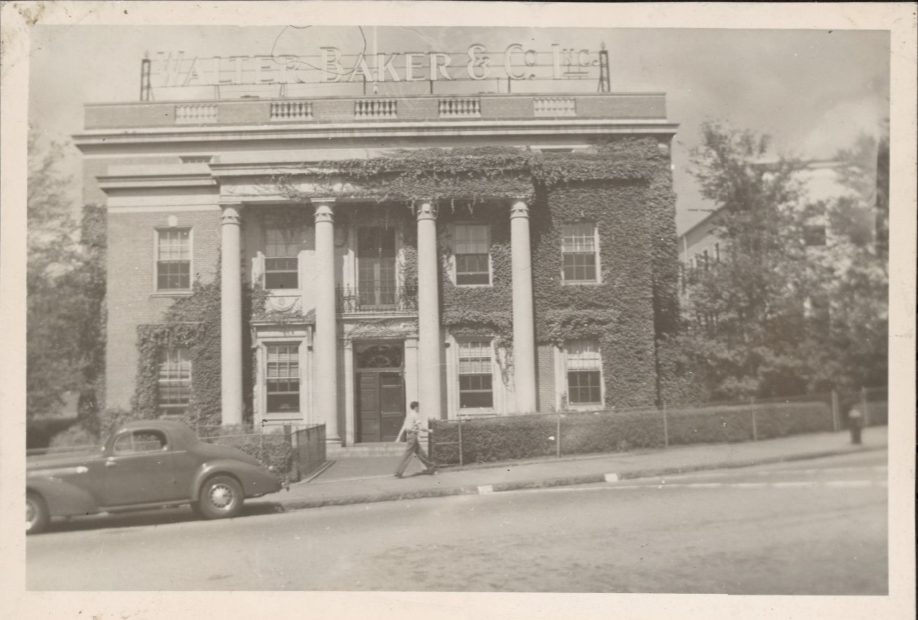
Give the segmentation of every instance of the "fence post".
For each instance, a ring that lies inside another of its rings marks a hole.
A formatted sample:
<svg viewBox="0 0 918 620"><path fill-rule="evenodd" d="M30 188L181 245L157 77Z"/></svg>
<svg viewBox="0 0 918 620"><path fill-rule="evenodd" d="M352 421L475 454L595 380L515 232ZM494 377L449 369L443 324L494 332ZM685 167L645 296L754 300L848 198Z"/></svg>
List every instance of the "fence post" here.
<svg viewBox="0 0 918 620"><path fill-rule="evenodd" d="M561 454L561 413L556 414L556 457L560 458Z"/></svg>
<svg viewBox="0 0 918 620"><path fill-rule="evenodd" d="M862 386L861 391L861 402L863 413L863 425L865 428L870 426L870 417L869 410L867 405L867 401L866 388Z"/></svg>
<svg viewBox="0 0 918 620"><path fill-rule="evenodd" d="M752 420L753 442L757 441L757 424L755 402L755 397L752 397L750 403L752 408L751 411Z"/></svg>
<svg viewBox="0 0 918 620"><path fill-rule="evenodd" d="M669 444L668 437L668 417L667 410L665 402L662 404L663 416L664 440L664 447L668 448Z"/></svg>
<svg viewBox="0 0 918 620"><path fill-rule="evenodd" d="M461 415L458 419L458 433L459 455L459 463L461 467L463 464L463 454L462 431L462 420Z"/></svg>
<svg viewBox="0 0 918 620"><path fill-rule="evenodd" d="M838 432L840 424L839 423L840 418L838 393L834 388L831 392L831 404L833 420L833 431Z"/></svg>

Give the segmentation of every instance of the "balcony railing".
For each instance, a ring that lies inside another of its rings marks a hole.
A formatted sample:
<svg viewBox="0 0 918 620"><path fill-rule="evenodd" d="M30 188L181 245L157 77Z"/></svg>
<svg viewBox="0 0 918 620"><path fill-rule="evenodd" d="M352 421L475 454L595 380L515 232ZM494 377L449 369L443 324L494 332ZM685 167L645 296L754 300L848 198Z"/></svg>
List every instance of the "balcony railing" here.
<svg viewBox="0 0 918 620"><path fill-rule="evenodd" d="M343 286L336 287L336 304L337 312L346 314L397 313L413 313L417 311L417 293L416 288L378 283L374 285L357 287Z"/></svg>
<svg viewBox="0 0 918 620"><path fill-rule="evenodd" d="M215 124L218 120L218 106L215 104L181 104L175 106L175 120L176 124Z"/></svg>
<svg viewBox="0 0 918 620"><path fill-rule="evenodd" d="M398 100L394 99L372 99L370 100L359 100L355 101L355 119L394 119L398 118Z"/></svg>

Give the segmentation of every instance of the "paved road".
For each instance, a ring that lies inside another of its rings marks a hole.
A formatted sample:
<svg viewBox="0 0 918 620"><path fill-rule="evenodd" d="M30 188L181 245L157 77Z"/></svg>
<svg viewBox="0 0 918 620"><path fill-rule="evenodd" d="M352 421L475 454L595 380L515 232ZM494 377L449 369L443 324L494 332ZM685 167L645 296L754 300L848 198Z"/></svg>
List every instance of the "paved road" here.
<svg viewBox="0 0 918 620"><path fill-rule="evenodd" d="M186 511L160 511L156 514L73 524L27 540L27 585L32 590L358 590L604 592L770 594L887 594L887 516L886 453L876 452L825 459L668 478L531 491L325 508L282 514L260 514L219 522L194 521Z"/></svg>

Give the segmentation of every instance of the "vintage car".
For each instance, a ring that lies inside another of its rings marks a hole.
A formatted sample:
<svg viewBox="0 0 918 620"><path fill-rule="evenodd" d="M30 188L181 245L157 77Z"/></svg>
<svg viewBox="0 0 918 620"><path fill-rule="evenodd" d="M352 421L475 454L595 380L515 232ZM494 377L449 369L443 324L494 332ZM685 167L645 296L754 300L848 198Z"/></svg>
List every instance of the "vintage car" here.
<svg viewBox="0 0 918 620"><path fill-rule="evenodd" d="M30 534L44 530L51 518L127 511L189 504L198 515L210 519L228 518L238 515L245 499L279 491L283 487L280 478L253 457L236 448L202 442L189 427L177 421L148 420L127 423L117 430L103 446L79 453L52 454L30 457L27 462L26 499L26 532Z"/></svg>

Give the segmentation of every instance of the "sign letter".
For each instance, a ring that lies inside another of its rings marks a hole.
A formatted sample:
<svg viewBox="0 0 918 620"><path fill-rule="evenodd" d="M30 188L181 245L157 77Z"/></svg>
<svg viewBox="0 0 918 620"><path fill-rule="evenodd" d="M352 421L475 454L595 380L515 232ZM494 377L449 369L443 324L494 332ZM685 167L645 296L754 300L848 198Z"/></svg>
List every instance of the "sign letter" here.
<svg viewBox="0 0 918 620"><path fill-rule="evenodd" d="M348 82L352 82L358 74L362 74L365 81L373 82L373 78L368 66L364 55L360 54L354 68L350 73L348 77Z"/></svg>
<svg viewBox="0 0 918 620"><path fill-rule="evenodd" d="M467 65L467 72L470 78L476 80L483 80L487 78L490 72L490 57L484 56L478 58L478 54L482 54L487 50L482 44L476 44L469 47L468 52L469 61ZM475 69L481 69L481 74L477 73Z"/></svg>
<svg viewBox="0 0 918 620"><path fill-rule="evenodd" d="M183 59L183 52L179 52L174 60L171 53L167 54L163 62L164 71L163 72L164 77L162 85L164 87L169 87L177 85L180 81L180 77L179 73L181 64Z"/></svg>
<svg viewBox="0 0 918 620"><path fill-rule="evenodd" d="M518 74L514 73L512 63L512 55L513 51L518 51L522 54L522 46L519 44L511 44L506 50L504 56L504 65L507 76L513 79L525 79L525 72Z"/></svg>
<svg viewBox="0 0 918 620"><path fill-rule="evenodd" d="M415 69L419 70L423 67L415 64L415 59L418 58L423 57L423 54L417 53L405 53L406 61L406 76L405 78L408 82L424 80L422 76L415 77L413 73Z"/></svg>
<svg viewBox="0 0 918 620"><path fill-rule="evenodd" d="M322 47L322 60L323 82L338 82L344 73L344 69L340 62L340 52L337 48L331 47Z"/></svg>
<svg viewBox="0 0 918 620"><path fill-rule="evenodd" d="M430 80L434 81L438 79L438 70L444 79L449 80L453 79L449 75L446 69L450 64L451 60L450 56L448 54L440 52L431 52L429 57L430 67ZM443 64L439 64L441 60Z"/></svg>
<svg viewBox="0 0 918 620"><path fill-rule="evenodd" d="M391 77L392 81L398 82L400 79L393 64L398 54L393 54L386 60L386 54L377 54L377 60L376 64L377 68L377 81L382 82L386 81L386 72L388 72Z"/></svg>

